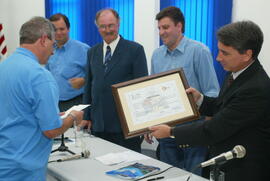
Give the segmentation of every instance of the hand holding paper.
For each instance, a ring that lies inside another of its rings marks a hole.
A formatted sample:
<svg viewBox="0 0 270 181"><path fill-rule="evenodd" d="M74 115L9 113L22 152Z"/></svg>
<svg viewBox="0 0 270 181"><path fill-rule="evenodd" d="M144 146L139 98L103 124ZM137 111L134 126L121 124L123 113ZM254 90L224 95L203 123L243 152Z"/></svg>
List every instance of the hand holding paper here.
<svg viewBox="0 0 270 181"><path fill-rule="evenodd" d="M150 132L151 130L151 135L155 137L156 138L164 138L172 136L170 134L171 127L167 125L163 124L159 125L157 125L155 126L149 127Z"/></svg>
<svg viewBox="0 0 270 181"><path fill-rule="evenodd" d="M84 105L80 104L82 105L76 105L67 110L64 115L61 116L61 119L65 119L69 114L70 112L74 110L75 111L80 111L88 107L89 105L90 107L90 104Z"/></svg>

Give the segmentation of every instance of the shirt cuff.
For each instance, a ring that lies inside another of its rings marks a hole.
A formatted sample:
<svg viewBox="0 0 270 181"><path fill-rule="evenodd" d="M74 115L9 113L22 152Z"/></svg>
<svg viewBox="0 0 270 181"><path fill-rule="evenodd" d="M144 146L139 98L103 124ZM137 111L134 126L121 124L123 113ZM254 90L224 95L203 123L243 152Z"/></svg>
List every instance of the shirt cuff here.
<svg viewBox="0 0 270 181"><path fill-rule="evenodd" d="M196 103L199 108L202 104L204 97L202 93L201 96L197 102Z"/></svg>
<svg viewBox="0 0 270 181"><path fill-rule="evenodd" d="M175 138L174 134L175 128L176 127L171 127L170 130L170 138Z"/></svg>

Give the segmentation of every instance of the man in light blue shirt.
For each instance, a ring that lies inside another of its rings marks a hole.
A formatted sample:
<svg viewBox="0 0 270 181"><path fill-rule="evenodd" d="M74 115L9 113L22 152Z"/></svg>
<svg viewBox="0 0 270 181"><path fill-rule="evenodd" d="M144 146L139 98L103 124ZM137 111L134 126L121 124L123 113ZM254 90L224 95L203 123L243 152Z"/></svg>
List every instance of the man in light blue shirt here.
<svg viewBox="0 0 270 181"><path fill-rule="evenodd" d="M75 118L81 121L83 114L81 111L72 111L71 115L62 121L59 116L58 101L58 87L50 72L40 65L46 63L53 51L54 37L54 28L50 21L41 17L35 17L22 25L20 32L20 47L9 57L0 64L0 108L1 112L0 117L0 181L12 181L17 180L24 181L45 181L46 177L46 168L49 156L52 146L52 139L66 131L72 125Z"/></svg>
<svg viewBox="0 0 270 181"><path fill-rule="evenodd" d="M152 56L151 74L154 74L182 67L186 77L190 86L194 87L210 97L217 97L219 90L219 86L213 65L213 60L209 49L201 43L188 38L183 35L185 23L184 17L180 9L175 7L169 7L164 9L159 13L157 14L156 19L158 22L159 33L164 45L155 50ZM160 160L177 167L190 171L200 162L204 161L206 153L206 148L202 147L190 147L187 145L177 145L174 139L170 138L160 139ZM194 173L201 174L201 170L198 170Z"/></svg>
<svg viewBox="0 0 270 181"><path fill-rule="evenodd" d="M54 55L51 56L46 67L53 75L59 87L59 91L60 97L59 105L60 111L65 111L74 105L82 103L82 98L85 73L86 68L87 54L89 47L88 45L79 41L75 40L69 38L70 24L69 20L64 14L59 13L52 15L49 19L54 25L56 29L56 33L55 38L57 43L55 49Z"/></svg>

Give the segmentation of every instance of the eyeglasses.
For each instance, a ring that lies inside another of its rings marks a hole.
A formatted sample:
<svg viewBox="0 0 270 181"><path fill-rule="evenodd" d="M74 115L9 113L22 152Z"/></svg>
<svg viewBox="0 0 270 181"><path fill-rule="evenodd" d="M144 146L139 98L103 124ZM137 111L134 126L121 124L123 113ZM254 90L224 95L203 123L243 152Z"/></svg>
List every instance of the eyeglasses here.
<svg viewBox="0 0 270 181"><path fill-rule="evenodd" d="M106 28L113 29L116 27L116 24L110 24L108 25L99 25L98 28L102 30L105 30Z"/></svg>
<svg viewBox="0 0 270 181"><path fill-rule="evenodd" d="M47 38L52 41L53 41L53 47L54 49L57 48L57 41L53 38L51 36L47 35Z"/></svg>
<svg viewBox="0 0 270 181"><path fill-rule="evenodd" d="M47 37L48 39L53 41L55 39L52 37L55 37L51 34L47 34Z"/></svg>

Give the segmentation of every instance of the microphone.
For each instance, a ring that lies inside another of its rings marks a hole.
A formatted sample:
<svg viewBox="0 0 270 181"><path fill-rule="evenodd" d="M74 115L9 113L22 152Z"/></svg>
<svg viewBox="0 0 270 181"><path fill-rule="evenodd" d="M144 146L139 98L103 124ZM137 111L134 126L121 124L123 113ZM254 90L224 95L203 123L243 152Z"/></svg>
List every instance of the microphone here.
<svg viewBox="0 0 270 181"><path fill-rule="evenodd" d="M245 156L246 152L245 148L241 145L238 145L234 147L233 150L223 153L211 159L200 164L199 163L199 167L203 168L208 166L220 163L225 162L228 160L230 160L236 158L243 158Z"/></svg>
<svg viewBox="0 0 270 181"><path fill-rule="evenodd" d="M90 155L90 151L88 150L84 150L86 151L81 152L81 155L75 155L64 158L62 158L55 161L59 162L71 160L82 158L88 158Z"/></svg>

